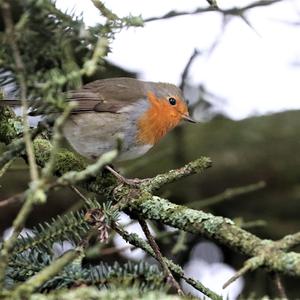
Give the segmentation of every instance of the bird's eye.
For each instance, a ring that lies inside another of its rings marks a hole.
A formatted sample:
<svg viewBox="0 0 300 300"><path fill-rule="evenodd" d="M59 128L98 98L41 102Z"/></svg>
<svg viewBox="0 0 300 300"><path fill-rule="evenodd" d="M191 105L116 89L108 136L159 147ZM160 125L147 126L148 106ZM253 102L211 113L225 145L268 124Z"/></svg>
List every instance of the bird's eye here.
<svg viewBox="0 0 300 300"><path fill-rule="evenodd" d="M172 105L176 105L176 99L172 97L171 97L168 99L170 104Z"/></svg>

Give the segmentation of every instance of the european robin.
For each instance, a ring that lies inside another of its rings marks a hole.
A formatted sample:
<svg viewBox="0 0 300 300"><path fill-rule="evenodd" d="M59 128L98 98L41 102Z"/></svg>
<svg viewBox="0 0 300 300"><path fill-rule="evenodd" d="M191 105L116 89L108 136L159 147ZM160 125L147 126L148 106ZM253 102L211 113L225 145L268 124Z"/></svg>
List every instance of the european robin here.
<svg viewBox="0 0 300 300"><path fill-rule="evenodd" d="M181 90L173 84L163 83L148 82L130 78L113 78L109 79L97 80L85 85L81 88L67 93L67 99L71 101L75 101L77 105L66 122L63 129L65 137L73 148L83 156L92 159L97 158L104 153L115 148L118 137L122 137L122 145L120 153L119 160L125 160L135 158L144 154L158 142L163 137L183 120L191 122L195 122L189 115L187 104L183 97ZM15 101L0 101L0 104L16 105Z"/></svg>

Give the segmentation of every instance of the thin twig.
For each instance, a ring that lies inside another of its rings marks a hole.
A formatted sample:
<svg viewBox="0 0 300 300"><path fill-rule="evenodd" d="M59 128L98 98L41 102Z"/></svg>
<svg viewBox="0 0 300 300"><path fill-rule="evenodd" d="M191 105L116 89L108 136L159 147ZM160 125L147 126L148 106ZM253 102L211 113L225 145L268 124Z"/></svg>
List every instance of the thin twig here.
<svg viewBox="0 0 300 300"><path fill-rule="evenodd" d="M200 282L194 279L186 277L182 268L174 263L170 260L166 258L163 258L170 270L175 274L184 280L196 289L204 294L214 300L221 300L222 298L214 292L207 288ZM146 241L141 238L136 234L128 232L115 223L110 224L114 230L125 240L136 247L141 249L145 251L150 255L155 258L157 258L151 246Z"/></svg>
<svg viewBox="0 0 300 300"><path fill-rule="evenodd" d="M37 165L35 159L33 147L31 140L31 136L30 131L28 117L27 89L25 73L25 69L19 49L17 44L15 31L12 19L11 8L9 1L2 1L2 14L5 26L6 37L11 48L12 52L15 62L15 69L17 77L19 82L20 88L20 95L22 106L22 116L24 129L23 133L25 142L29 165L31 180L35 181L39 179Z"/></svg>
<svg viewBox="0 0 300 300"><path fill-rule="evenodd" d="M188 232L200 235L214 240L250 257L254 257L265 254L263 266L268 270L294 276L300 276L300 257L299 253L293 252L284 252L276 242L269 240L262 239L251 233L235 225L230 219L212 215L204 212L191 209L173 203L160 197L152 195L151 191L159 187L164 183L172 182L186 176L203 171L204 167L200 159L187 165L184 172L174 170L165 174L158 175L153 179L149 180L145 189L132 191L129 186L121 186L114 190L115 199L121 201L130 195L130 199L122 209L129 209L140 216L151 220L155 220ZM49 157L52 147L48 140L41 138L35 141L35 143L37 149L36 154L39 158L38 162L42 167L45 163L45 157ZM107 191L111 192L115 186L109 189L105 190L107 181L104 179L99 182L99 178L82 183L82 186L89 191L97 193L103 193L108 196L112 196ZM72 153L65 150L62 153L69 155L68 168L78 170L84 168L84 164ZM65 172L64 165L57 165L57 174ZM195 164L200 168L195 169ZM10 120L14 121L13 116Z"/></svg>
<svg viewBox="0 0 300 300"><path fill-rule="evenodd" d="M85 195L80 192L74 185L71 185L70 187L72 191L73 191L83 200L84 200L85 203L88 203L89 201L87 197L85 197Z"/></svg>
<svg viewBox="0 0 300 300"><path fill-rule="evenodd" d="M7 206L23 202L25 198L24 197L24 193L21 193L17 194L13 196L1 201L0 204L0 209L6 206Z"/></svg>
<svg viewBox="0 0 300 300"><path fill-rule="evenodd" d="M175 142L174 149L176 149L174 153L174 157L175 161L179 163L183 163L186 161L185 157L185 153L184 148L180 146L185 143L184 142L184 136L183 127L179 126L175 128L174 132L174 136ZM179 87L182 91L184 94L185 89L184 89L190 69L195 59L200 53L200 51L195 48L193 52L187 62L181 76L181 79Z"/></svg>
<svg viewBox="0 0 300 300"><path fill-rule="evenodd" d="M155 254L156 258L159 262L164 272L168 282L174 287L179 295L184 295L184 294L179 284L175 279L173 275L163 258L159 248L155 240L151 234L147 224L145 220L138 218L138 221L147 239Z"/></svg>
<svg viewBox="0 0 300 300"><path fill-rule="evenodd" d="M103 2L98 0L91 0L94 5L101 13L101 14L109 20L114 20L112 21L119 19L119 17L105 6Z"/></svg>
<svg viewBox="0 0 300 300"><path fill-rule="evenodd" d="M11 48L15 63L15 70L20 86L22 109L24 137L30 172L32 182L29 190L25 197L25 202L18 214L13 223L13 231L11 237L4 242L0 255L0 291L3 286L6 268L11 251L22 229L27 217L31 211L33 206L37 199L41 200L45 198L45 196L38 183L39 179L38 172L29 129L29 124L27 114L28 109L27 100L27 90L25 74L25 70L19 49L17 44L14 27L12 19L11 8L10 3L6 1L2 1L1 5L3 18L5 26L6 37Z"/></svg>
<svg viewBox="0 0 300 300"><path fill-rule="evenodd" d="M230 20L231 20L230 16L226 15L223 15L222 25L219 32L218 33L215 39L208 49L206 51L206 56L209 57L211 56L214 51L220 43L224 35Z"/></svg>
<svg viewBox="0 0 300 300"><path fill-rule="evenodd" d="M173 248L172 247L171 253L175 255L176 254L180 252L181 251L185 250L186 248L185 241L186 243L187 232L183 231L180 231L179 235L177 239L177 241Z"/></svg>
<svg viewBox="0 0 300 300"><path fill-rule="evenodd" d="M201 54L201 52L197 49L195 48L192 54L186 64L181 76L181 81L179 87L182 90L184 90L184 86L191 66L197 56Z"/></svg>
<svg viewBox="0 0 300 300"><path fill-rule="evenodd" d="M281 279L278 273L275 273L274 276L274 282L279 294L280 299L283 300L288 299L286 292L286 291L283 284Z"/></svg>
<svg viewBox="0 0 300 300"><path fill-rule="evenodd" d="M0 170L0 178L4 175L14 161L16 159L14 158L13 158L7 162Z"/></svg>
<svg viewBox="0 0 300 300"><path fill-rule="evenodd" d="M24 195L25 199L26 199L23 205L14 221L12 226L13 230L12 234L8 240L4 241L2 249L0 253L0 290L3 285L6 267L13 248L28 216L32 210L32 208L38 196L40 200L45 197L45 194L39 185L35 185L33 190L30 187Z"/></svg>
<svg viewBox="0 0 300 300"><path fill-rule="evenodd" d="M42 174L43 180L47 181L52 175L55 165L55 163L57 155L60 145L60 143L63 137L63 126L71 112L76 105L76 104L71 102L66 106L63 112L57 119L54 125L53 129L53 133L52 142L53 148L51 152L50 157L42 171Z"/></svg>
<svg viewBox="0 0 300 300"><path fill-rule="evenodd" d="M201 200L199 200L188 203L188 206L193 208L196 209L200 209L214 205L231 199L235 197L253 192L261 189L265 187L266 186L265 182L261 181L256 183L244 186L226 189L225 191L217 195Z"/></svg>
<svg viewBox="0 0 300 300"><path fill-rule="evenodd" d="M59 84L65 84L69 80L80 75L81 76L86 75L91 76L96 70L99 62L105 54L107 50L108 46L108 39L102 37L98 39L91 58L85 62L82 68L78 71L74 71L69 73L64 77L59 79ZM9 160L22 154L26 146L24 139L17 139L18 137L16 134L15 138L8 147L8 150L3 153L0 158L0 167L6 164ZM40 122L37 128L32 129L31 137L33 138L44 130L50 124L47 124L47 118L46 121ZM50 88L50 87L53 82L48 81L42 85L44 89ZM54 83L57 84L54 77L53 79ZM25 134L25 127L24 129L24 136Z"/></svg>
<svg viewBox="0 0 300 300"><path fill-rule="evenodd" d="M218 5L216 0L207 0L208 4L213 7L218 8Z"/></svg>
<svg viewBox="0 0 300 300"><path fill-rule="evenodd" d="M264 261L264 257L262 256L256 256L258 257L254 257L246 261L244 265L237 273L224 283L223 288L224 289L229 286L229 285L235 281L240 277L249 271L252 270L256 269L262 265Z"/></svg>
<svg viewBox="0 0 300 300"><path fill-rule="evenodd" d="M118 151L116 150L112 150L108 152L103 154L94 164L87 166L85 170L79 171L71 171L66 173L59 178L56 183L58 185L73 185L77 183L78 182L83 181L91 177L95 177L104 166L111 163L118 155Z"/></svg>
<svg viewBox="0 0 300 300"><path fill-rule="evenodd" d="M213 7L212 6L203 8L198 8L193 11L171 11L164 15L157 17L153 17L145 19L144 18L144 22L149 22L172 18L182 16L189 15L193 15L202 13L211 12L213 11L221 13L225 15L235 15L239 16L243 14L245 11L258 7L267 6L275 4L285 0L262 0L260 1L256 1L245 6L235 8L225 9L224 10L219 8Z"/></svg>
<svg viewBox="0 0 300 300"><path fill-rule="evenodd" d="M115 254L116 253L120 253L125 251L129 249L133 249L135 247L131 245L127 245L119 248L115 247L106 248L102 249L100 254L104 256L107 255Z"/></svg>
<svg viewBox="0 0 300 300"><path fill-rule="evenodd" d="M28 216L32 210L34 204L39 203L44 203L46 200L46 192L53 186L47 182L52 174L54 166L55 160L59 145L59 142L61 138L61 133L63 124L66 120L66 119L72 108L72 105L68 105L62 115L56 120L54 127L53 148L51 153L50 158L43 169L41 178L32 178L32 182L28 190L21 195L24 197L25 201L13 223L13 231L11 237L4 242L3 247L1 251L0 270L0 288L3 283L5 271L10 254Z"/></svg>
<svg viewBox="0 0 300 300"><path fill-rule="evenodd" d="M245 222L242 220L241 219L240 224L238 224L239 220L235 221L240 227L244 229L248 229L258 227L263 227L267 226L267 221L258 219L259 220L248 221L250 222Z"/></svg>

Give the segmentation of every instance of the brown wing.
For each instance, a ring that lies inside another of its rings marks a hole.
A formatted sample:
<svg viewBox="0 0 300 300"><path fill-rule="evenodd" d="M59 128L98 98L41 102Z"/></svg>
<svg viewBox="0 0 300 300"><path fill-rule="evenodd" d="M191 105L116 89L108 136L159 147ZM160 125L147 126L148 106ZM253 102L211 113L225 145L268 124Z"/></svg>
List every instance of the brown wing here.
<svg viewBox="0 0 300 300"><path fill-rule="evenodd" d="M80 89L68 92L67 100L77 102L77 106L72 113L92 112L90 111L103 112L117 112L126 105L132 103L138 99L144 98L146 94L144 83L135 79L129 78L113 78L109 79L97 80L85 85Z"/></svg>
<svg viewBox="0 0 300 300"><path fill-rule="evenodd" d="M67 92L67 100L77 102L77 106L71 113L93 112L91 111L102 112L111 112L116 113L125 106L134 102L139 99L146 97L147 93L146 88L148 83L131 78L127 78L113 78L94 81L85 85L80 89ZM39 101L33 101L31 104L32 111L28 114L33 115L39 115L44 113L45 107L40 105ZM20 106L21 102L18 100L0 100L0 105ZM58 111L45 110L49 113L54 113Z"/></svg>

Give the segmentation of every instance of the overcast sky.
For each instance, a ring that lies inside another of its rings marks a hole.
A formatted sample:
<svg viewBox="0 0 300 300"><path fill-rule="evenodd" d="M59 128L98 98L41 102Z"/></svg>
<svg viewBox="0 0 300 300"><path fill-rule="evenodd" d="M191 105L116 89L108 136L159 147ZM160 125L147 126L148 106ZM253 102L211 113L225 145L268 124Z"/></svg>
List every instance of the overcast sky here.
<svg viewBox="0 0 300 300"><path fill-rule="evenodd" d="M211 55L202 55L194 63L191 68L189 77L192 82L205 84L210 91L226 99L224 109L232 118L241 118L258 113L266 113L289 109L300 108L300 66L295 68L294 63L300 61L300 26L296 27L288 25L285 21L291 21L300 22L300 0L289 0L271 6L251 10L247 15L255 31L240 19L236 18L229 23L217 47ZM206 13L192 16L177 17L172 19L147 23L144 28L131 28L118 33L112 45L112 53L108 56L109 60L125 68L139 73L139 78L154 81L165 81L178 84L184 66L195 48L204 51L210 47L222 29L222 16L217 13ZM132 0L108 0L105 4L120 16L133 15L141 15L145 18L153 16L159 16L171 10L192 10L200 6L206 6L206 0L154 0L150 1ZM103 20L91 2L86 0L57 0L57 6L62 9L75 10L78 14L82 12L86 25L93 25ZM245 5L254 1L242 0L218 0L219 6L223 8Z"/></svg>

